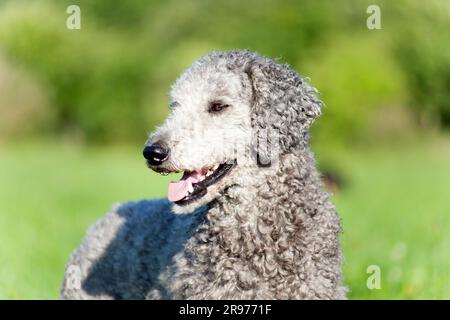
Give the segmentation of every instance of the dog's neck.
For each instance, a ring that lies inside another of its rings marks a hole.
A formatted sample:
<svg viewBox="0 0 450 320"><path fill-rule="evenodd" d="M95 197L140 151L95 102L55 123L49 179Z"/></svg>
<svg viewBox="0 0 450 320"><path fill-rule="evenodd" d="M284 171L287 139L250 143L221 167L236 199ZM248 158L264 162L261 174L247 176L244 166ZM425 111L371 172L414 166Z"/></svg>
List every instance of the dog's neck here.
<svg viewBox="0 0 450 320"><path fill-rule="evenodd" d="M340 253L338 235L340 231L339 220L326 192L324 192L310 152L304 149L295 151L280 157L280 165L270 174L261 173L261 169L256 168L242 175L248 178L245 184L232 186L212 203L185 249L184 257L180 262L181 266L189 265L192 273L184 273L176 276L181 278L177 283L184 283L185 275L200 276L195 287L186 288L185 296L197 298L232 298L227 288L240 287L241 296L246 299L303 298L301 291L306 282L313 284L320 269L312 262L317 254L322 255L326 265L321 272L332 278L327 280L334 285L341 283L340 272ZM279 289L279 285L286 281L290 283L284 291ZM218 288L216 283L223 283L224 287ZM210 286L213 279L216 286Z"/></svg>
<svg viewBox="0 0 450 320"><path fill-rule="evenodd" d="M323 190L319 174L316 169L313 154L307 149L293 150L279 157L278 162L273 163L273 167L265 168L249 168L245 176L250 177L246 184L233 186L227 189L222 196L218 198L211 204L207 214L208 224L214 230L223 234L219 237L235 248L239 243L235 237L250 237L254 239L255 247L257 242L270 243L282 234L291 234L296 229L301 228L303 219L308 219L318 213L323 205L328 203L328 195Z"/></svg>

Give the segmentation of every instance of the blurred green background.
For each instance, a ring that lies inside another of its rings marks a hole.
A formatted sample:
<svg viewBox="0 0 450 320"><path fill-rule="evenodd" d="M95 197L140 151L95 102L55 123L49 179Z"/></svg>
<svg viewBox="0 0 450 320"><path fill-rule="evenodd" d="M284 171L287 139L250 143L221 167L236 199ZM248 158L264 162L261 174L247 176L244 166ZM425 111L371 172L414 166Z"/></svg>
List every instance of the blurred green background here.
<svg viewBox="0 0 450 320"><path fill-rule="evenodd" d="M65 262L82 237L87 227L111 207L112 203L143 198L165 196L168 178L147 171L140 153L146 136L168 113L166 92L176 77L196 59L212 50L248 48L289 63L320 90L325 106L324 115L314 125L312 131L313 148L343 222L342 242L346 258L345 279L352 299L423 299L450 298L450 135L450 2L445 0L418 1L267 1L263 0L167 1L132 0L120 1L11 0L0 3L0 299L57 299ZM67 7L75 3L81 7L81 30L66 29ZM366 28L367 7L376 3L381 9L381 31ZM381 268L381 289L369 290L366 284L370 264Z"/></svg>

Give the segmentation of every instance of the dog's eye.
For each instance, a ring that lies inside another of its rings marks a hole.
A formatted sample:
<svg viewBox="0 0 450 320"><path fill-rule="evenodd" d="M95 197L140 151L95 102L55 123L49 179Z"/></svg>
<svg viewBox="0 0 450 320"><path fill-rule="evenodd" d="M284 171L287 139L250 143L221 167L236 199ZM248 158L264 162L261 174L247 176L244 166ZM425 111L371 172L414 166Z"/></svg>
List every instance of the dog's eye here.
<svg viewBox="0 0 450 320"><path fill-rule="evenodd" d="M177 101L174 101L169 104L169 108L172 109L180 105L179 104Z"/></svg>
<svg viewBox="0 0 450 320"><path fill-rule="evenodd" d="M219 102L215 101L217 102L211 102L209 106L208 111L212 113L219 112L228 107L230 106L227 104L221 103L223 102Z"/></svg>

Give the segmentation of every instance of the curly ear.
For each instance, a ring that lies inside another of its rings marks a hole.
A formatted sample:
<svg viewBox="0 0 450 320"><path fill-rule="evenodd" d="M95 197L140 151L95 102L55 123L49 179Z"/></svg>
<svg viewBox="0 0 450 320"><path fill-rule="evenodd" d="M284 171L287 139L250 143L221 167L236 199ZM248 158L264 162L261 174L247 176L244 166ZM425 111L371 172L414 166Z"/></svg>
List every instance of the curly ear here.
<svg viewBox="0 0 450 320"><path fill-rule="evenodd" d="M245 64L244 71L248 76L252 86L253 93L251 111L251 119L254 132L254 142L258 164L262 166L270 165L274 157L274 151L281 153L289 152L291 149L307 143L308 129L313 122L321 113L322 103L316 96L317 91L307 83L294 71L286 64L278 64L274 60L254 54Z"/></svg>

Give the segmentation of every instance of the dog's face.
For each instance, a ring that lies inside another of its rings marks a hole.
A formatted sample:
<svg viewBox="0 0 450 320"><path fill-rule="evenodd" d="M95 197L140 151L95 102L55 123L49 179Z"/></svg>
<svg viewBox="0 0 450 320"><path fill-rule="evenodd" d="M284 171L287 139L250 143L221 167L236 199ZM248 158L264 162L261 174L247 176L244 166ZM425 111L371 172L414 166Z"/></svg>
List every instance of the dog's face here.
<svg viewBox="0 0 450 320"><path fill-rule="evenodd" d="M322 104L315 94L316 90L307 83L286 64L279 64L272 60L248 51L233 51L225 53L211 53L193 64L175 83L170 94L170 113L164 124L150 136L144 149L144 155L150 168L158 172L183 172L182 180L169 184L168 198L176 204L174 212L190 212L199 206L211 202L229 187L237 185L247 187L250 181L257 181L256 175L273 174L277 166L278 155L291 153L295 150L303 150L308 142L308 131L311 124L321 113ZM259 170L269 166L271 170Z"/></svg>
<svg viewBox="0 0 450 320"><path fill-rule="evenodd" d="M219 60L200 64L195 64L180 77L172 88L170 95L170 113L164 124L151 134L144 150L144 155L147 159L148 166L159 173L183 172L182 180L169 184L168 198L176 204L179 212L189 211L214 199L227 187L236 183L239 176L239 168L249 164L250 160L249 146L252 138L251 120L250 116L251 110L252 88L247 74L242 71L232 70Z"/></svg>

